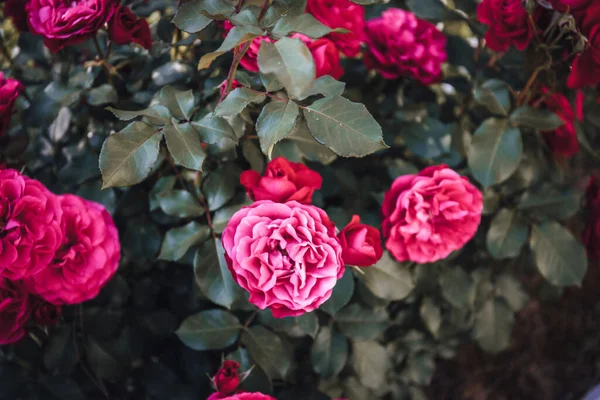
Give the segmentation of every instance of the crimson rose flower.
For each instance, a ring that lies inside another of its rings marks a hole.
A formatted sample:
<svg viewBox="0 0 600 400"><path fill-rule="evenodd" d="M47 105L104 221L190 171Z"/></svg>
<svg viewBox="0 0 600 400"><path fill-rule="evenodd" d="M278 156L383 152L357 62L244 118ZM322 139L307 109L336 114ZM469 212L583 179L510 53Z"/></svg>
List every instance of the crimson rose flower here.
<svg viewBox="0 0 600 400"><path fill-rule="evenodd" d="M225 257L234 279L239 285L250 293L249 301L261 309L270 308L275 318L298 316L316 309L330 297L337 280L341 278L345 268L341 257L342 249L335 235L335 226L324 211L316 207L292 201L282 204L269 201L258 201L233 215L222 235L222 241L226 253Z"/></svg>
<svg viewBox="0 0 600 400"><path fill-rule="evenodd" d="M29 293L25 287L21 282L0 278L0 345L14 343L23 337L26 333L24 327L31 315L31 302Z"/></svg>
<svg viewBox="0 0 600 400"><path fill-rule="evenodd" d="M222 395L229 395L235 392L240 382L239 370L240 366L236 361L228 360L224 361L222 366L217 373L212 379L215 389Z"/></svg>
<svg viewBox="0 0 600 400"><path fill-rule="evenodd" d="M477 12L478 21L489 26L485 36L486 43L489 48L498 52L503 52L508 50L512 44L519 50L524 50L528 45L534 33L534 28L530 22L528 13L521 0L484 0L478 5Z"/></svg>
<svg viewBox="0 0 600 400"><path fill-rule="evenodd" d="M26 4L28 0L6 0L4 7L4 16L11 19L15 28L21 32L28 32L28 17L25 8Z"/></svg>
<svg viewBox="0 0 600 400"><path fill-rule="evenodd" d="M112 16L120 0L30 0L26 7L29 18L29 23L32 31L44 37L44 43L53 53L69 45L80 43L94 35Z"/></svg>
<svg viewBox="0 0 600 400"><path fill-rule="evenodd" d="M581 121L583 118L583 102L584 98L583 93L578 92L576 96L576 103L574 108L566 97L560 93L555 93L544 98L541 104L558 115L564 123L562 126L552 131L544 132L544 136L550 148L554 154L565 157L571 157L579 151L579 146L575 126L574 124L576 120ZM548 90L544 89L544 93L548 94Z"/></svg>
<svg viewBox="0 0 600 400"><path fill-rule="evenodd" d="M243 171L240 177L240 182L245 188L250 198L255 201L264 200L270 200L276 202L297 201L301 203L310 204L315 189L320 189L322 184L322 177L316 172L310 169L302 163L291 162L282 157L278 157L269 162L262 178L258 172L251 170Z"/></svg>
<svg viewBox="0 0 600 400"><path fill-rule="evenodd" d="M348 33L332 33L327 36L343 54L349 57L354 57L360 53L362 43L364 39L365 19L365 12L363 7L348 0L308 0L306 11L311 14L318 20L325 25L333 29L340 28L348 30Z"/></svg>
<svg viewBox="0 0 600 400"><path fill-rule="evenodd" d="M425 84L430 84L440 81L442 77L442 65L447 59L446 48L446 38L433 24L417 17L412 13L400 9L390 8L383 12L380 18L373 19L367 22L366 29L366 35L367 51L364 57L365 65L369 68L376 69L385 79L396 79L403 76L413 78Z"/></svg>
<svg viewBox="0 0 600 400"><path fill-rule="evenodd" d="M584 240L588 253L593 260L600 261L600 179L596 178L592 178L587 191L587 198L588 202L589 216L587 219L589 222L584 235Z"/></svg>
<svg viewBox="0 0 600 400"><path fill-rule="evenodd" d="M76 196L67 194L59 197L63 212L63 220L62 229L64 233L64 239L54 258L53 262L45 269L25 281L32 292L37 294L47 301L55 305L80 303L93 298L98 294L100 290L116 272L120 258L120 246L117 229L110 215L102 205Z"/></svg>
<svg viewBox="0 0 600 400"><path fill-rule="evenodd" d="M342 257L345 264L364 267L370 266L376 263L382 256L383 250L381 244L381 235L378 229L368 225L360 223L360 217L355 214L349 224L337 235L343 250Z"/></svg>
<svg viewBox="0 0 600 400"><path fill-rule="evenodd" d="M34 298L33 303L33 319L36 324L43 326L52 326L56 325L59 321L62 314L62 307L54 305L40 298Z"/></svg>
<svg viewBox="0 0 600 400"><path fill-rule="evenodd" d="M46 268L52 260L62 240L62 231L60 226L62 217L62 212L58 198L50 192L37 180L30 179L11 169L2 169L0 173L0 277L16 280L35 274Z"/></svg>
<svg viewBox="0 0 600 400"><path fill-rule="evenodd" d="M588 38L588 44L585 50L574 59L572 66L571 73L568 78L567 83L570 88L580 88L600 84L600 3L594 1L593 5L586 9L585 16L581 28L582 33Z"/></svg>
<svg viewBox="0 0 600 400"><path fill-rule="evenodd" d="M214 393L206 399L209 400L276 400L276 399L268 395L256 392L245 392L241 393L233 394L230 396L224 396L219 393Z"/></svg>
<svg viewBox="0 0 600 400"><path fill-rule="evenodd" d="M420 263L430 263L447 257L452 251L462 248L474 235L480 222L483 205L482 193L464 177L444 165L426 168L416 175L406 175L398 177L393 183L390 190L385 194L382 210L384 218L382 227L387 249L399 262L409 260Z"/></svg>
<svg viewBox="0 0 600 400"><path fill-rule="evenodd" d="M5 78L3 73L0 71L0 137L4 134L8 128L12 117L12 111L16 100L23 88L22 84L17 80L9 78Z"/></svg>
<svg viewBox="0 0 600 400"><path fill-rule="evenodd" d="M152 47L152 38L148 22L142 18L138 19L136 15L131 11L129 7L124 6L118 8L111 19L108 24L109 33L112 40L119 45L127 44L133 42L138 44L148 50Z"/></svg>

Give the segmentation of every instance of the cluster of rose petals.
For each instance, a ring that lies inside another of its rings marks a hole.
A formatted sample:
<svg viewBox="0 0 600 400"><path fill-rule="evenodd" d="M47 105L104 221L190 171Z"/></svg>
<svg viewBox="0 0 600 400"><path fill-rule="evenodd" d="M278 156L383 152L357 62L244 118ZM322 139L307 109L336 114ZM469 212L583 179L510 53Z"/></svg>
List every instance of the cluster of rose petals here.
<svg viewBox="0 0 600 400"><path fill-rule="evenodd" d="M382 210L384 217L383 226L383 234L386 241L385 246L398 261L413 261L419 263L428 263L437 261L446 257L453 251L460 249L473 237L480 223L483 206L482 193L465 178L446 166L442 165L426 168L416 175L406 175L398 177L393 183L390 190L385 194Z"/></svg>
<svg viewBox="0 0 600 400"><path fill-rule="evenodd" d="M442 77L442 64L447 60L446 47L446 37L432 23L416 17L414 14L401 9L391 8L383 12L380 17L368 21L366 27L366 36L367 50L364 56L365 65L369 68L376 69L385 79L396 79L400 77L407 77L415 79L425 84L437 83Z"/></svg>
<svg viewBox="0 0 600 400"><path fill-rule="evenodd" d="M228 265L234 279L239 285L250 293L249 301L262 309L271 308L274 317L297 316L314 310L329 298L336 283L344 273L344 264L342 260L342 249L335 233L335 226L324 211L314 206L291 201L286 203L276 203L269 201L259 201L235 213L222 235L222 240Z"/></svg>
<svg viewBox="0 0 600 400"><path fill-rule="evenodd" d="M577 55L573 62L571 72L568 78L567 83L570 88L581 88L600 84L600 2L595 1L586 8L580 23L580 30L586 37L588 41L587 45L583 53Z"/></svg>
<svg viewBox="0 0 600 400"><path fill-rule="evenodd" d="M29 319L32 311L31 297L29 292L21 282L0 278L0 345L16 342L26 334L25 325Z"/></svg>
<svg viewBox="0 0 600 400"><path fill-rule="evenodd" d="M21 279L37 273L46 268L53 258L63 239L61 227L62 213L59 200L38 181L30 179L11 169L1 169L0 174L0 276L13 280Z"/></svg>
<svg viewBox="0 0 600 400"><path fill-rule="evenodd" d="M360 216L354 215L349 223L338 235L343 251L342 256L345 264L362 267L367 267L375 264L382 257L383 251L381 244L381 234L377 228L364 224L360 224Z"/></svg>
<svg viewBox="0 0 600 400"><path fill-rule="evenodd" d="M64 238L50 265L40 272L26 280L28 287L44 299L53 304L76 304L94 298L100 290L116 272L120 258L120 246L118 232L110 214L100 204L67 194L58 197L63 211L62 229L64 234Z"/></svg>
<svg viewBox="0 0 600 400"><path fill-rule="evenodd" d="M129 7L120 6L109 21L108 26L109 33L111 38L115 43L120 45L132 43L136 43L148 50L152 47L152 38L150 29L147 21L141 17L139 20Z"/></svg>
<svg viewBox="0 0 600 400"><path fill-rule="evenodd" d="M566 157L571 157L579 151L579 147L575 125L575 122L583 120L583 94L580 92L577 93L574 107L566 96L560 93L549 94L548 88L543 90L546 95L543 100L541 105L557 114L564 124L553 131L544 132L545 139L553 153L559 156Z"/></svg>
<svg viewBox="0 0 600 400"><path fill-rule="evenodd" d="M513 45L519 50L524 50L529 44L534 33L534 28L530 22L530 17L522 1L523 0L485 0L478 5L477 12L478 21L489 26L489 30L486 33L485 38L487 46L492 50L500 52L506 51Z"/></svg>
<svg viewBox="0 0 600 400"><path fill-rule="evenodd" d="M276 400L274 397L257 392L243 392L241 393L233 394L229 396L225 396L219 393L214 393L206 399L209 400Z"/></svg>
<svg viewBox="0 0 600 400"><path fill-rule="evenodd" d="M226 360L216 374L212 379L213 384L218 393L224 396L230 395L235 392L238 387L240 383L240 379L239 372L240 364L235 361L231 360Z"/></svg>
<svg viewBox="0 0 600 400"><path fill-rule="evenodd" d="M2 136L7 130L12 117L13 108L16 100L23 88L22 84L17 80L9 78L5 78L3 73L0 71L0 136Z"/></svg>

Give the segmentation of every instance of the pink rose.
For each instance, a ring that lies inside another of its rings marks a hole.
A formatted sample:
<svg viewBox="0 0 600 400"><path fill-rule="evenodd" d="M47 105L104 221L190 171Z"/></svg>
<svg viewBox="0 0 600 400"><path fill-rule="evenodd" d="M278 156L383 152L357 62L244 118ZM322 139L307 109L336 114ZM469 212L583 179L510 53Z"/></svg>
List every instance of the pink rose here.
<svg viewBox="0 0 600 400"><path fill-rule="evenodd" d="M585 15L581 24L581 30L588 40L588 44L583 52L577 56L573 62L570 74L567 81L567 85L571 88L581 88L600 84L600 3L594 2L590 7L585 10Z"/></svg>
<svg viewBox="0 0 600 400"><path fill-rule="evenodd" d="M409 260L420 263L429 263L445 258L453 251L461 248L474 236L480 222L483 205L482 193L464 177L444 165L426 168L416 175L406 175L398 177L385 195L382 210L384 218L382 227L387 249L399 262Z"/></svg>
<svg viewBox="0 0 600 400"><path fill-rule="evenodd" d="M340 62L340 58L338 49L332 41L325 38L319 39L306 43L313 57L316 68L316 76L317 78L322 76L329 75L335 79L341 78L344 72Z"/></svg>
<svg viewBox="0 0 600 400"><path fill-rule="evenodd" d="M240 379L239 372L240 364L235 361L231 360L225 360L223 364L216 374L212 379L213 384L218 393L222 395L230 395L235 392L238 387L240 383Z"/></svg>
<svg viewBox="0 0 600 400"><path fill-rule="evenodd" d="M362 43L364 39L365 19L365 12L363 6L354 3L349 0L308 0L306 11L311 14L318 20L325 25L333 29L340 28L348 30L348 33L332 33L327 36L343 54L349 57L356 57L360 52Z"/></svg>
<svg viewBox="0 0 600 400"><path fill-rule="evenodd" d="M0 173L0 277L16 280L35 274L46 268L52 260L62 240L62 232L60 227L62 216L59 199L36 180L30 179L11 169L2 169Z"/></svg>
<svg viewBox="0 0 600 400"><path fill-rule="evenodd" d="M418 18L412 13L396 8L390 8L383 12L381 17L368 21L366 27L366 36L367 50L364 57L365 65L369 68L376 69L385 79L396 79L403 76L413 78L425 84L437 83L442 77L442 64L447 60L445 35L429 22Z"/></svg>
<svg viewBox="0 0 600 400"><path fill-rule="evenodd" d="M355 214L349 224L337 235L343 250L342 257L345 264L350 265L365 267L373 265L382 258L383 250L381 244L381 234L377 228L364 224L360 224L360 217Z"/></svg>
<svg viewBox="0 0 600 400"><path fill-rule="evenodd" d="M268 395L256 392L245 392L241 393L233 394L229 396L225 396L219 393L214 393L206 399L209 400L276 400L276 399Z"/></svg>
<svg viewBox="0 0 600 400"><path fill-rule="evenodd" d="M40 298L34 297L33 302L33 319L36 324L47 327L56 325L59 321L62 314L62 307L54 305Z"/></svg>
<svg viewBox="0 0 600 400"><path fill-rule="evenodd" d="M133 13L129 7L124 6L119 8L114 13L108 24L108 28L111 40L120 45L132 43L136 43L148 50L150 50L152 46L152 38L150 29L147 21L143 18L139 18Z"/></svg>
<svg viewBox="0 0 600 400"><path fill-rule="evenodd" d="M227 262L234 279L239 285L250 293L250 301L261 309L270 308L275 318L298 316L316 309L330 297L337 280L341 278L345 270L342 258L342 249L335 233L335 226L324 211L314 206L306 205L293 201L281 204L268 201L260 201L243 208L232 216L222 236Z"/></svg>
<svg viewBox="0 0 600 400"><path fill-rule="evenodd" d="M17 80L9 78L5 78L3 73L0 71L0 136L2 136L7 130L11 120L13 108L16 100L23 88L22 84Z"/></svg>
<svg viewBox="0 0 600 400"><path fill-rule="evenodd" d="M13 343L21 339L26 333L25 326L29 319L31 314L31 302L29 293L22 283L2 278L0 278L0 345Z"/></svg>
<svg viewBox="0 0 600 400"><path fill-rule="evenodd" d="M559 93L550 94L548 89L542 90L547 96L542 99L541 104L558 115L565 124L552 131L544 132L545 139L553 153L559 156L566 157L571 157L579 151L579 146L575 126L575 121L581 121L583 118L583 102L584 98L583 93L578 92L576 96L575 107L573 107L567 98L563 94Z"/></svg>
<svg viewBox="0 0 600 400"><path fill-rule="evenodd" d="M25 281L32 292L37 294L52 304L75 304L94 298L100 290L116 272L120 258L120 246L118 232L110 215L102 205L81 198L77 196L67 194L59 197L63 212L63 225L64 239L51 264L45 269Z"/></svg>
<svg viewBox="0 0 600 400"><path fill-rule="evenodd" d="M29 18L29 23L32 31L44 37L44 43L53 53L69 45L80 43L93 36L112 16L120 2L119 0L30 0L26 7Z"/></svg>
<svg viewBox="0 0 600 400"><path fill-rule="evenodd" d="M262 177L258 172L251 170L243 171L240 177L240 182L245 188L250 198L255 201L264 200L269 200L277 202L297 201L301 203L310 204L315 189L320 189L322 184L322 178L320 174L310 169L302 163L291 162L282 157L278 157L269 162Z"/></svg>
<svg viewBox="0 0 600 400"><path fill-rule="evenodd" d="M488 25L489 29L486 33L485 38L487 46L491 49L498 52L502 52L507 51L512 44L519 50L524 50L528 45L534 33L534 28L530 22L530 17L521 0L485 0L478 5L477 11L477 15L479 22Z"/></svg>

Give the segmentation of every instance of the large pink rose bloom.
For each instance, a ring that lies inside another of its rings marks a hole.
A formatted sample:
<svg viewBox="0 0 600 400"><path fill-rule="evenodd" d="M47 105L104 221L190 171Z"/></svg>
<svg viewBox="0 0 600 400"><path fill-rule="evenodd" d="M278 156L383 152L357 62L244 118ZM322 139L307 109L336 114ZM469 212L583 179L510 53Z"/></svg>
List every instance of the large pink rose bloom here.
<svg viewBox="0 0 600 400"><path fill-rule="evenodd" d="M214 393L206 399L209 400L277 400L273 397L257 392L245 392L230 395L229 396L218 393Z"/></svg>
<svg viewBox="0 0 600 400"><path fill-rule="evenodd" d="M32 31L44 37L44 43L52 52L56 52L68 45L79 43L94 35L112 16L120 2L119 0L30 0L26 7L29 18L29 23Z"/></svg>
<svg viewBox="0 0 600 400"><path fill-rule="evenodd" d="M234 278L239 285L250 293L250 301L261 309L270 308L274 317L297 316L317 308L329 298L337 281L344 274L344 265L342 259L342 248L335 234L335 226L324 211L312 205L306 205L293 201L281 204L268 201L258 201L252 205L241 209L231 219L222 236L228 266Z"/></svg>
<svg viewBox="0 0 600 400"><path fill-rule="evenodd" d="M384 219L382 226L387 248L398 261L413 261L419 263L430 263L447 257L451 252L461 248L473 237L480 223L483 204L482 193L465 178L446 166L442 165L427 168L416 175L406 175L398 177L393 183L391 189L386 193L382 208Z"/></svg>
<svg viewBox="0 0 600 400"><path fill-rule="evenodd" d="M49 267L25 281L31 290L47 301L55 305L66 304L76 304L94 298L100 290L116 272L120 258L120 246L117 229L110 215L101 205L73 195L64 195L59 197L63 212L63 223L64 239L52 262Z"/></svg>
<svg viewBox="0 0 600 400"><path fill-rule="evenodd" d="M37 273L48 266L62 240L62 232L60 227L62 212L58 198L50 192L37 180L30 179L11 169L0 169L0 276L13 280L20 279Z"/></svg>
<svg viewBox="0 0 600 400"><path fill-rule="evenodd" d="M417 17L412 13L399 9L391 8L383 12L380 18L373 19L367 22L366 31L367 52L364 57L365 65L369 68L376 69L385 79L396 79L403 76L413 78L425 84L437 83L442 77L442 64L447 60L446 45L446 38L433 24Z"/></svg>
<svg viewBox="0 0 600 400"><path fill-rule="evenodd" d="M306 11L311 14L318 20L325 25L333 29L340 28L348 30L348 33L332 33L327 36L336 46L343 53L349 57L354 57L360 53L362 43L364 39L365 19L365 12L363 6L354 3L349 0L308 0Z"/></svg>

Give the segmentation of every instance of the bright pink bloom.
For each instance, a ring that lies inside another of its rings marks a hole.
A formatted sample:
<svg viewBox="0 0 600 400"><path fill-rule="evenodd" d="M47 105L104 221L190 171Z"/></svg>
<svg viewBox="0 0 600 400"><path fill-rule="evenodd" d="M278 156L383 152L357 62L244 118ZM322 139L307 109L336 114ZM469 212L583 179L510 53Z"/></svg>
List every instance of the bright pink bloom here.
<svg viewBox="0 0 600 400"><path fill-rule="evenodd" d="M31 298L28 291L21 282L0 278L0 345L13 343L21 339L26 333L25 326L29 319L31 314Z"/></svg>
<svg viewBox="0 0 600 400"><path fill-rule="evenodd" d="M356 266L367 267L375 264L382 257L383 251L381 243L381 234L377 228L364 224L360 224L360 217L355 214L349 224L337 234L343 249L342 257L345 264Z"/></svg>
<svg viewBox="0 0 600 400"><path fill-rule="evenodd" d="M0 71L0 137L6 132L11 121L14 105L18 96L23 89L23 85L17 80L9 78L5 78L3 73Z"/></svg>
<svg viewBox="0 0 600 400"><path fill-rule="evenodd" d="M530 17L521 0L485 0L478 5L477 12L478 21L489 26L485 36L486 43L489 48L498 52L502 52L507 51L512 44L519 50L524 50L528 45L534 33L534 28L530 22Z"/></svg>
<svg viewBox="0 0 600 400"><path fill-rule="evenodd" d="M214 393L206 399L208 400L276 400L276 399L268 395L256 392L251 393L249 392L242 392L244 393L239 393L228 396L224 396L219 393Z"/></svg>

